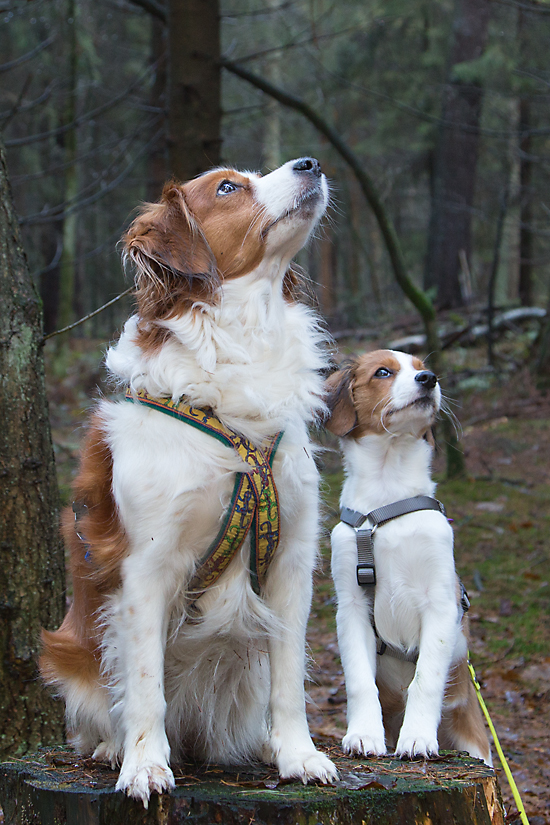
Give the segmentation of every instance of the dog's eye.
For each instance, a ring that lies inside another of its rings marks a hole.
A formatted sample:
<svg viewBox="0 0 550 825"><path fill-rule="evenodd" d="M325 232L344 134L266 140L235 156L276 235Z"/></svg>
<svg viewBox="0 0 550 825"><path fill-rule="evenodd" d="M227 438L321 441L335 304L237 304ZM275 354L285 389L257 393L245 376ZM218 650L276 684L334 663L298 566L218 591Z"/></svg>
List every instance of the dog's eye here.
<svg viewBox="0 0 550 825"><path fill-rule="evenodd" d="M388 368L381 367L374 373L374 377L379 378L385 378L389 377L393 374L391 370L387 369Z"/></svg>
<svg viewBox="0 0 550 825"><path fill-rule="evenodd" d="M227 180L223 180L219 185L217 189L217 195L226 195L231 193L235 191L239 188L236 184Z"/></svg>

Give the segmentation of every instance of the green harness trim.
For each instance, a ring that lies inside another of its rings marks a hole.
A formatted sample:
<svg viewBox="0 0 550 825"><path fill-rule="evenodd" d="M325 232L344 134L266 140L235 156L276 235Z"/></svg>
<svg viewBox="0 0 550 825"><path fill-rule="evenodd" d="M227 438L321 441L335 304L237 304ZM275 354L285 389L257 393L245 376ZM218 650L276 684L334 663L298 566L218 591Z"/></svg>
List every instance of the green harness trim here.
<svg viewBox="0 0 550 825"><path fill-rule="evenodd" d="M251 533L250 568L251 584L254 592L259 594L265 585L269 566L279 543L280 518L278 497L272 471L272 463L283 433L279 432L267 440L263 448L256 447L250 440L226 427L222 422L208 411L164 398L154 398L142 390L134 394L129 389L126 393L126 399L150 407L180 420L212 436L222 443L234 449L239 456L249 467L249 471L237 473L231 502L219 532L198 565L197 569L188 586L188 595L193 605L205 590L217 581L241 547L250 530Z"/></svg>

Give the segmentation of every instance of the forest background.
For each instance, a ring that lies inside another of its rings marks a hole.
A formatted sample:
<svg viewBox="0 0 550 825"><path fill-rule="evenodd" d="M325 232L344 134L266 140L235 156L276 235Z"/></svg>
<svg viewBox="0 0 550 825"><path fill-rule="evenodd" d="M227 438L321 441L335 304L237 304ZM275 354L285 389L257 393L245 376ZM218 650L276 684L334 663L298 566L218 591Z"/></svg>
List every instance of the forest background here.
<svg viewBox="0 0 550 825"><path fill-rule="evenodd" d="M533 823L549 821L548 731L550 686L548 577L550 404L545 394L550 370L550 326L546 319L550 293L550 2L531 0L171 0L166 6L158 0L0 0L0 121L21 235L32 278L41 296L46 335L71 324L128 290L116 244L141 201L158 199L164 181L172 176L183 180L221 163L265 172L304 154L317 157L331 182L332 202L327 219L299 260L309 276L311 288L337 344L336 359L365 348L396 344L433 356L423 336L435 322L441 378L463 426L463 463L453 481L443 450L437 460L441 496L455 517L459 569L473 597L473 648L503 732L508 755L515 764ZM99 368L102 352L132 309L128 294L75 329L45 342L49 398L61 500L67 502L87 408L106 380ZM345 694L335 645L333 596L325 567L319 579L309 639L318 664L312 725L321 735L341 735ZM328 451L324 460L327 525L336 517L341 472L337 455Z"/></svg>
<svg viewBox="0 0 550 825"><path fill-rule="evenodd" d="M31 271L41 287L47 333L85 314L121 292L124 285L116 244L135 207L144 199L157 199L164 181L172 175L185 179L221 161L241 168L266 171L293 157L316 155L333 184L333 209L320 238L301 258L317 287L321 308L335 330L372 324L407 305L397 292L382 233L353 172L328 139L298 111L289 109L220 64L229 61L305 102L342 137L368 174L398 235L407 271L444 309L486 299L501 218L495 293L497 305L546 303L550 246L547 197L549 169L548 41L550 6L542 2L467 0L357 2L353 0L226 0L177 0L168 11L152 0L131 3L124 0L4 0L0 5L0 112L13 191ZM81 334L109 336L128 310L128 304L99 315ZM185 148L198 140L202 157ZM184 65L185 50L193 52Z"/></svg>

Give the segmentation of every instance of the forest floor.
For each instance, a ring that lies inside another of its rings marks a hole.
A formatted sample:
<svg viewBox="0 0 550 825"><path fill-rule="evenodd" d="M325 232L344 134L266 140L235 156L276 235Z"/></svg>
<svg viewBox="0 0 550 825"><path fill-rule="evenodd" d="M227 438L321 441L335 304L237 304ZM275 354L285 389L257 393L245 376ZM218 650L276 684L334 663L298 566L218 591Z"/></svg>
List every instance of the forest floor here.
<svg viewBox="0 0 550 825"><path fill-rule="evenodd" d="M454 524L456 565L470 596L471 657L497 732L522 796L531 825L550 825L550 395L539 393L522 361L529 347L529 339L505 343L499 354L501 370L495 374L486 371L483 349L454 348L447 357L448 379L452 386L466 460L466 476L458 480L445 480L445 452L440 447L435 460L438 494ZM323 492L325 503L325 530L308 635L312 659L308 710L312 735L340 740L345 732L345 688L336 640L334 595L329 570L328 533L337 518L342 472L336 444L322 435ZM75 473L87 412L99 389L105 391L101 346L77 338L62 351L47 350L47 383L60 489L65 504L69 500L71 480ZM510 822L519 821L512 795L493 747L493 756ZM345 355L375 348L375 342L347 342L339 348Z"/></svg>

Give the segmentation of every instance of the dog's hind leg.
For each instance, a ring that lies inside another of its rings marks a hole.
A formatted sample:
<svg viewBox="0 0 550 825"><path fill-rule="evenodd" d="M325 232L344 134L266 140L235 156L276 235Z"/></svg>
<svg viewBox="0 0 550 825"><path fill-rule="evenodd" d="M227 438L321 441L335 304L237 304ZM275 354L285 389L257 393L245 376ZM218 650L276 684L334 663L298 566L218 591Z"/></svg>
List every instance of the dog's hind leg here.
<svg viewBox="0 0 550 825"><path fill-rule="evenodd" d="M474 687L471 681L466 661L462 660L451 668L443 705L442 717L439 732L440 745L445 748L467 751L471 756L479 758L492 766L492 761L489 743L481 711Z"/></svg>
<svg viewBox="0 0 550 825"><path fill-rule="evenodd" d="M100 666L97 652L79 642L70 630L70 612L62 627L56 632L43 631L42 638L43 647L40 659L40 668L43 679L65 699L68 736L70 742L79 753L89 754L96 750L101 742L113 742L112 725L109 710L109 694L100 677ZM110 763L116 762L116 754L111 746Z"/></svg>

